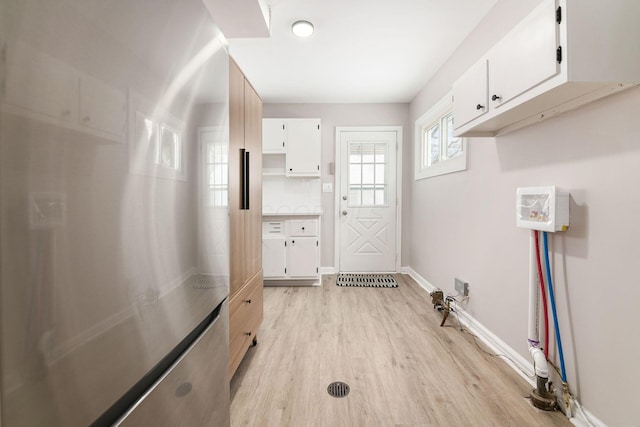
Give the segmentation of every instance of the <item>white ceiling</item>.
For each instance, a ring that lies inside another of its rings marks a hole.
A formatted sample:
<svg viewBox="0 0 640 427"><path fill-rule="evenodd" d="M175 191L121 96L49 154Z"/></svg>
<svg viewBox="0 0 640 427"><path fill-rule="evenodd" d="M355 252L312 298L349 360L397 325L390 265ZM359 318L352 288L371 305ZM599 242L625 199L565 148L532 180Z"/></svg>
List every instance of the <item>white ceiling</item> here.
<svg viewBox="0 0 640 427"><path fill-rule="evenodd" d="M243 38L229 39L230 52L266 103L375 103L410 102L498 0L323 0L266 0L271 9L271 38ZM310 20L317 30L309 39L299 39L292 35L290 29L292 22L302 19Z"/></svg>

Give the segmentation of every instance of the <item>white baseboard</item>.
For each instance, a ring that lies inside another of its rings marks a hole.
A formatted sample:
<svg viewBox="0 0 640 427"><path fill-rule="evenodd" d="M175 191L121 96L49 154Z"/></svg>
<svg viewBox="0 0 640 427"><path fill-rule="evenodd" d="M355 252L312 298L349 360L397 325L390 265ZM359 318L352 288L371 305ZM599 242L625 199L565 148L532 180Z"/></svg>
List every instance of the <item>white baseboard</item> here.
<svg viewBox="0 0 640 427"><path fill-rule="evenodd" d="M334 267L320 267L319 270L319 274L322 275L327 275L336 274L336 268Z"/></svg>
<svg viewBox="0 0 640 427"><path fill-rule="evenodd" d="M479 338L492 352L506 356L502 358L505 362L529 384L535 388L534 371L532 362L522 356L483 325L458 306L456 312L460 321L468 330ZM577 403L580 408L571 420L574 425L581 426L608 427L603 422L594 416ZM402 267L401 274L407 274L429 293L437 288L410 267Z"/></svg>

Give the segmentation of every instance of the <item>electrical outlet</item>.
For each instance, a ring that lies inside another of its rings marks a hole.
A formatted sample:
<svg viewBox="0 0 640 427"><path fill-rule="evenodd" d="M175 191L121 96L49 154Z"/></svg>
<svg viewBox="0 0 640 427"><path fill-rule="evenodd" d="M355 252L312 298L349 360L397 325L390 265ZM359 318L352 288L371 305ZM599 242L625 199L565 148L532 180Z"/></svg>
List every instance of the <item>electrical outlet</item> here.
<svg viewBox="0 0 640 427"><path fill-rule="evenodd" d="M462 280L458 278L455 278L455 290L460 293L465 297L469 295L469 283Z"/></svg>

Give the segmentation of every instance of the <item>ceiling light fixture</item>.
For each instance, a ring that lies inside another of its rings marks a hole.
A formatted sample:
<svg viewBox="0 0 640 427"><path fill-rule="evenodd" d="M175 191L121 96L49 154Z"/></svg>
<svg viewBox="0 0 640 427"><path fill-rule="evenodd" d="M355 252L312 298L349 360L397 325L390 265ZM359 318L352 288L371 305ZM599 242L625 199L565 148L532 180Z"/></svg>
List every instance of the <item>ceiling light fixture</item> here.
<svg viewBox="0 0 640 427"><path fill-rule="evenodd" d="M314 32L314 28L313 24L304 20L300 20L293 23L291 28L292 32L295 36L303 38L311 36Z"/></svg>

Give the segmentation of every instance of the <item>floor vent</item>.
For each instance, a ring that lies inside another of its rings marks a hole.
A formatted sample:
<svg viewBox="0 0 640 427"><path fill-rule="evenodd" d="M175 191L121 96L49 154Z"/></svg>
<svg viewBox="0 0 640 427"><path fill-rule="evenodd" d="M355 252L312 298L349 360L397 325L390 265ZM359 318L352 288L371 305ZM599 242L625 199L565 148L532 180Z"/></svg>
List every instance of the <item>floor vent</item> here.
<svg viewBox="0 0 640 427"><path fill-rule="evenodd" d="M336 281L337 286L348 287L365 287L388 288L397 288L398 284L395 278L389 274L338 274Z"/></svg>
<svg viewBox="0 0 640 427"><path fill-rule="evenodd" d="M342 398L347 396L350 392L350 388L348 384L341 382L332 382L327 388L328 394L336 398Z"/></svg>

